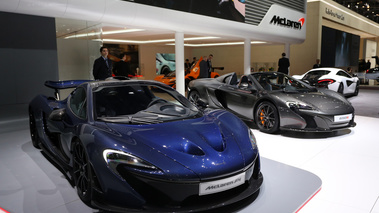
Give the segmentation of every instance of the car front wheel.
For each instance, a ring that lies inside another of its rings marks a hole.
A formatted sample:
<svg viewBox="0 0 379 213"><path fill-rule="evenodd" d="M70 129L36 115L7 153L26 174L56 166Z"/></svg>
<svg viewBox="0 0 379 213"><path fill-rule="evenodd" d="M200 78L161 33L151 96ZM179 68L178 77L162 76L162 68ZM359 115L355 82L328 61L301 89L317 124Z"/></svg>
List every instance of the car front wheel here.
<svg viewBox="0 0 379 213"><path fill-rule="evenodd" d="M357 96L359 92L359 83L358 81L354 92L354 96Z"/></svg>
<svg viewBox="0 0 379 213"><path fill-rule="evenodd" d="M86 204L90 206L90 203L92 195L92 177L91 170L87 154L85 149L80 141L75 141L73 147L73 175L75 184L79 198Z"/></svg>
<svg viewBox="0 0 379 213"><path fill-rule="evenodd" d="M279 125L279 117L278 112L276 108L272 103L266 101L259 104L255 113L256 123L260 131L268 133L274 133L278 131Z"/></svg>
<svg viewBox="0 0 379 213"><path fill-rule="evenodd" d="M343 94L344 88L342 81L339 86L337 91L338 93Z"/></svg>

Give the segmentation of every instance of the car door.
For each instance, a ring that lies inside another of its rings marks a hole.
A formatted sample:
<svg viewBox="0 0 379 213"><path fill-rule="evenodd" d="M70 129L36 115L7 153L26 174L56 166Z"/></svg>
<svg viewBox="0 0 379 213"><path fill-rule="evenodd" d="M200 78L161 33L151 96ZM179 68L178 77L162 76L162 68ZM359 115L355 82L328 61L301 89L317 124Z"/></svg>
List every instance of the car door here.
<svg viewBox="0 0 379 213"><path fill-rule="evenodd" d="M341 79L344 86L344 90L343 93L346 94L354 93L357 85L357 83L351 75L350 75L346 72L342 70L341 70L337 72L337 77L338 75Z"/></svg>
<svg viewBox="0 0 379 213"><path fill-rule="evenodd" d="M254 85L252 85L250 80L251 87L245 88L238 84L236 85L232 85L224 84L218 88L219 92L218 92L220 97L218 97L219 102L223 105L224 108L241 117L249 119L253 119L254 114L253 111L253 105L257 98L257 91Z"/></svg>
<svg viewBox="0 0 379 213"><path fill-rule="evenodd" d="M87 100L86 89L82 87L78 87L72 92L68 98L67 107L53 110L49 116L48 122L48 126L49 130L53 132L56 136L56 140L57 140L55 145L57 149L58 153L64 160L68 160L68 156L70 156L70 151L71 141L75 133L79 123L87 121Z"/></svg>

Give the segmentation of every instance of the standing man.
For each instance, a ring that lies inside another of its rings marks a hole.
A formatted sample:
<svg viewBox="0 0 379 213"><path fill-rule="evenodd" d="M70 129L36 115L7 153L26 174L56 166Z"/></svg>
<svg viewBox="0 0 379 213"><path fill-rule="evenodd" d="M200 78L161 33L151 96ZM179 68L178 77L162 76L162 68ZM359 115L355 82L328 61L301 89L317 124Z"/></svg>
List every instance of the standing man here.
<svg viewBox="0 0 379 213"><path fill-rule="evenodd" d="M97 59L95 61L93 67L93 75L96 81L97 80L103 80L107 78L112 76L112 61L107 57L109 52L108 53L108 48L104 47L101 47L100 50L101 56Z"/></svg>
<svg viewBox="0 0 379 213"><path fill-rule="evenodd" d="M279 69L278 67L278 72L285 73L283 74L288 74L289 72L288 67L289 69L290 64L289 59L285 57L287 55L284 53L282 53L282 58L279 59L278 63Z"/></svg>
<svg viewBox="0 0 379 213"><path fill-rule="evenodd" d="M120 76L131 77L135 76L135 72L134 74L131 70L129 60L130 62L130 55L129 57L126 53L122 53L120 56L121 60L117 62L116 62L114 67L113 72L116 76Z"/></svg>
<svg viewBox="0 0 379 213"><path fill-rule="evenodd" d="M207 59L207 56L203 56L203 60L199 63L200 71L198 78L208 78L208 72L209 74L208 70L209 70Z"/></svg>
<svg viewBox="0 0 379 213"><path fill-rule="evenodd" d="M313 65L313 68L318 68L322 67L320 63L320 59L316 59L316 64Z"/></svg>
<svg viewBox="0 0 379 213"><path fill-rule="evenodd" d="M196 57L195 57L193 57L193 60L190 65L192 67L195 63L196 65L197 59Z"/></svg>
<svg viewBox="0 0 379 213"><path fill-rule="evenodd" d="M366 67L367 70L371 68L371 64L370 60L367 60Z"/></svg>
<svg viewBox="0 0 379 213"><path fill-rule="evenodd" d="M211 77L211 73L213 70L211 69L213 69L212 65L212 61L211 61L213 57L213 55L211 54L209 54L207 62L208 64L208 77L210 78Z"/></svg>

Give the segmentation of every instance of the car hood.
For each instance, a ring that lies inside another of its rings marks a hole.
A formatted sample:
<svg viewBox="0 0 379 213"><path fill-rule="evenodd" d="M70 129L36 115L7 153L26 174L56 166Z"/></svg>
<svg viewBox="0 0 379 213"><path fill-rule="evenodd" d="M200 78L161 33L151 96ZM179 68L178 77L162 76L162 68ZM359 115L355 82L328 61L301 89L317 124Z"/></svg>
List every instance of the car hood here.
<svg viewBox="0 0 379 213"><path fill-rule="evenodd" d="M210 113L206 113L203 117L199 118L158 124L142 125L117 124L113 123L107 124L110 128L122 135L123 139L132 139L140 146L147 147L138 156L151 163L169 175L169 173L187 173L182 170L183 167L191 171L184 175L191 177L194 173L199 179L209 178L213 178L241 170L248 164L246 159L251 160L251 156L258 151L253 149L240 151L243 146L238 138L228 125L233 124L233 121L227 125L223 124L218 117L214 114ZM236 129L239 134L241 134L241 129ZM248 132L246 129L247 140L248 140ZM249 153L250 157L244 157ZM250 142L246 140L245 144Z"/></svg>
<svg viewBox="0 0 379 213"><path fill-rule="evenodd" d="M320 92L298 93L287 93L281 92L273 93L274 96L276 96L277 100L285 102L296 102L303 103L310 106L318 111L323 114L345 114L354 112L354 109L350 103L343 97L339 94L332 91L324 91L326 92L318 91Z"/></svg>

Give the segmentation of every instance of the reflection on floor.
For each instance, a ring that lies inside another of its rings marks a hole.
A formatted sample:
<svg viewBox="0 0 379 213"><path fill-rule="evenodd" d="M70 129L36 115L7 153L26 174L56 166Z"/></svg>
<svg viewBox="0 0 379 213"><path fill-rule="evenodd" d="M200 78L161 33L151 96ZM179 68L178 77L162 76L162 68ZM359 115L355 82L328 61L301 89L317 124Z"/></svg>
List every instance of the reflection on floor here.
<svg viewBox="0 0 379 213"><path fill-rule="evenodd" d="M310 172L317 175L322 180L322 189L298 212L305 213L331 212L336 213L379 213L379 172L378 168L379 156L379 140L376 133L379 126L379 90L362 90L357 97L349 97L348 100L352 102L356 110L356 118L357 127L332 133L303 133L283 132L272 135L262 133L253 128L256 137L262 158L270 162L278 162L282 165L289 165L289 168L296 167ZM78 208L82 212L98 212L85 206L73 192L72 188L62 174L57 170L32 147L29 135L27 113L27 105L0 109L0 208L16 213L29 212L52 212L64 213L77 212ZM292 172L293 179L299 179L299 173ZM240 208L240 212L252 212L249 210ZM264 212L257 208L254 212ZM267 205L274 205L278 204L268 202ZM12 209L4 208L12 205ZM280 174L276 177L269 178L281 178Z"/></svg>

